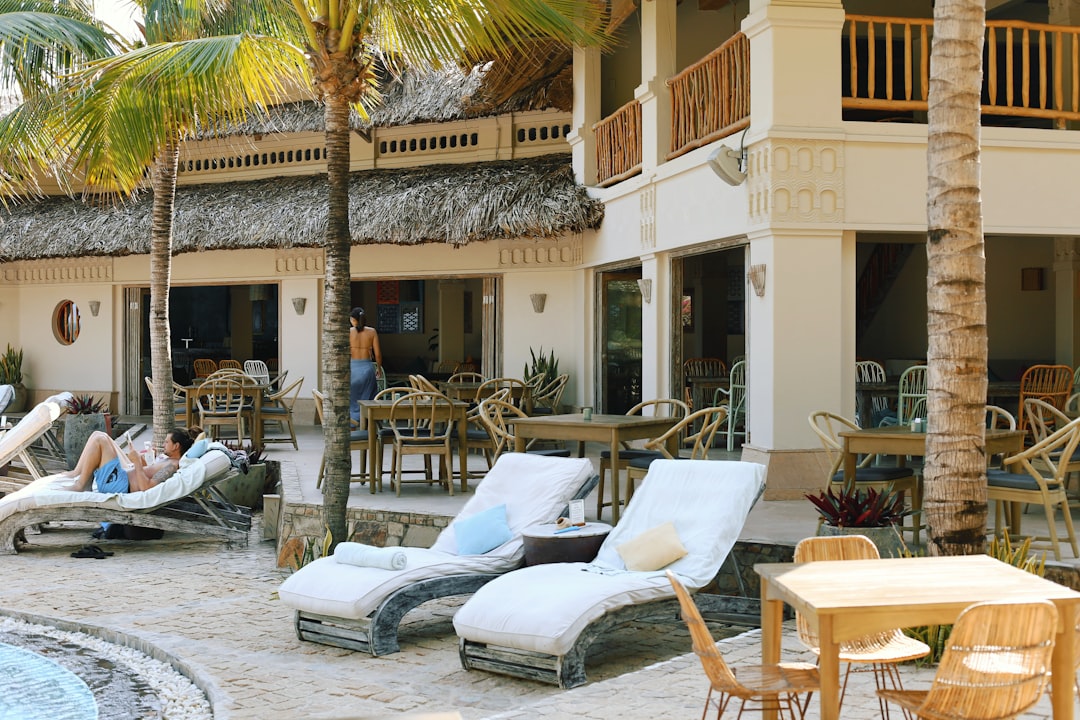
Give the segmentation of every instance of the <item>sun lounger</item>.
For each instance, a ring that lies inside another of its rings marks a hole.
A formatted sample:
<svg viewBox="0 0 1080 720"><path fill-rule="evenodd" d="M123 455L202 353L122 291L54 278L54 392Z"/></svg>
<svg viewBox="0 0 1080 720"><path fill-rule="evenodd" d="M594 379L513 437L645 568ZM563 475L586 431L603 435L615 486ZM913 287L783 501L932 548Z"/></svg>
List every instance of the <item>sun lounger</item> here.
<svg viewBox="0 0 1080 720"><path fill-rule="evenodd" d="M508 453L501 456L451 524L444 529L431 548L400 547L406 558L405 570L394 570L345 564L330 556L313 561L289 577L278 590L283 604L296 609L296 632L301 639L381 655L398 651L398 623L407 611L434 598L470 593L500 575L521 566L525 557L521 530L533 524L555 521L570 499L585 497L597 481L590 460L539 456L521 453ZM510 540L482 554L459 554L458 522L477 518L486 510L505 504Z"/></svg>
<svg viewBox="0 0 1080 720"><path fill-rule="evenodd" d="M664 571L669 569L692 592L712 582L739 535L747 515L764 488L765 466L753 463L700 460L656 460L614 531L607 536L593 563L558 563L532 566L503 575L480 589L456 613L453 623L460 640L460 658L465 669L481 669L557 684L567 689L585 683L584 655L594 640L626 622L648 618L677 619L678 602ZM638 540L650 553L671 549L654 557L633 557L639 553L623 543ZM680 544L687 554L671 562ZM668 522L674 525L677 542L672 539ZM627 570L627 563L644 568L637 571Z"/></svg>
<svg viewBox="0 0 1080 720"><path fill-rule="evenodd" d="M111 522L165 530L195 533L228 541L246 541L251 522L251 510L233 505L216 490L215 485L234 474L229 457L222 450L211 449L200 458L182 460L180 469L169 479L146 491L114 494L93 491L77 492L70 490L72 478L56 475L40 479L0 499L0 553L13 554L17 552L16 539L25 527L48 522L70 521Z"/></svg>
<svg viewBox="0 0 1080 720"><path fill-rule="evenodd" d="M41 464L31 451L31 446L46 436L51 430L53 422L65 412L72 395L66 392L50 397L36 406L12 427L5 430L0 427L0 492L12 492L26 485L33 479L39 479L45 475ZM14 462L19 462L23 465L26 475L18 475L2 469Z"/></svg>

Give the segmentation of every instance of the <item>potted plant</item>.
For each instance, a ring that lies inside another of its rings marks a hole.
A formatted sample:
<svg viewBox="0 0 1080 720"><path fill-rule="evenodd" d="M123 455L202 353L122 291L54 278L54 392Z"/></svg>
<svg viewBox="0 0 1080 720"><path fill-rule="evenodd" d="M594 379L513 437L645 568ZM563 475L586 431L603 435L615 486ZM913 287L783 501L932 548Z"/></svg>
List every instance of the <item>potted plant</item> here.
<svg viewBox="0 0 1080 720"><path fill-rule="evenodd" d="M64 425L64 435L63 442L65 454L69 469L74 468L89 437L95 431L110 432L110 423L107 403L90 394L73 395L68 402Z"/></svg>
<svg viewBox="0 0 1080 720"><path fill-rule="evenodd" d="M538 375L542 376L540 384L551 381L559 376L558 367L558 359L555 357L553 349L548 356L545 356L542 347L539 352L539 357L530 346L531 362L525 365L523 372L523 378L527 383Z"/></svg>
<svg viewBox="0 0 1080 720"><path fill-rule="evenodd" d="M911 515L914 511L904 506L903 495L891 490L844 488L835 491L831 487L814 495L806 495L823 519L816 534L827 536L850 534L865 535L877 546L881 557L901 557L907 549L901 534L901 526L904 517Z"/></svg>
<svg viewBox="0 0 1080 720"><path fill-rule="evenodd" d="M223 443L232 450L245 452L248 458L249 470L247 474L239 473L218 483L216 487L229 501L239 506L255 509L261 506L263 496L266 492L267 476L267 465L264 455L264 450L261 446L245 445L238 443Z"/></svg>
<svg viewBox="0 0 1080 720"><path fill-rule="evenodd" d="M24 357L22 349L16 351L9 343L6 350L0 357L0 385L11 385L14 390L14 396L9 404L4 408L4 412L21 412L26 409L28 398L28 392L23 383L22 365Z"/></svg>

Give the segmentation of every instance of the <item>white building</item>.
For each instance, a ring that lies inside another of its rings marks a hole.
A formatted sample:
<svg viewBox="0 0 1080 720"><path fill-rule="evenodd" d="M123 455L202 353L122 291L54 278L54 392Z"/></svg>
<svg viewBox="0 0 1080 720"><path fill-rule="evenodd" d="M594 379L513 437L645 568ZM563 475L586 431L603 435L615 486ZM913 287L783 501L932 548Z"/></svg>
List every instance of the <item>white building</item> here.
<svg viewBox="0 0 1080 720"><path fill-rule="evenodd" d="M353 169L372 194L354 193L353 297L380 324L388 372L431 370L438 361L478 360L485 374L519 375L532 350L553 350L572 381L563 402L622 412L637 398L683 395L682 360L693 356L748 357L749 425L743 456L770 465L768 497L794 497L819 483L818 445L805 419L815 409L854 414L854 359L875 358L895 368L925 356L926 83L932 22L929 0L625 0L620 47L609 55L577 50L572 55L572 106L511 110L404 124L391 118L353 136ZM1077 215L1070 185L1080 161L1080 64L1080 1L989 0L982 167L991 374L1007 380L1035 361L1080 362ZM302 177L320 171L321 134L297 121L289 132L188 143L181 180L192 203L178 212L173 294L189 303L173 310L173 346L179 370L194 351L271 358L308 381L303 398L317 378L322 261L316 196ZM140 408L149 263L135 215L105 220L67 201L46 213L19 209L0 226L0 341L25 348L28 383L37 397L58 389L111 393L124 413ZM552 209L537 213L536 178L552 178L551 153L561 154L602 212L566 180L551 180ZM65 299L80 308L80 336L69 346L58 340L54 320ZM461 187L478 185L509 202L469 203ZM734 151L723 180L708 161L722 145ZM518 230L510 221L517 206L532 213ZM452 217L454 230L434 227L430 217ZM259 211L255 201L264 194L276 209ZM515 203L513 194L532 188L532 200ZM36 216L47 218L49 233L34 225Z"/></svg>

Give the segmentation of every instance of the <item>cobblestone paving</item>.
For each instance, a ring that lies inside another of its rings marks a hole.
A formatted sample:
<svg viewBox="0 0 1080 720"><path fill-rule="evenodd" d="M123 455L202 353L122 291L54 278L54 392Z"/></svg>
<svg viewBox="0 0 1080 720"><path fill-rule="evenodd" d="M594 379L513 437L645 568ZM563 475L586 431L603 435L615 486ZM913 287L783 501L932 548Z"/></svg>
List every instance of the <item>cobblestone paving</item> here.
<svg viewBox="0 0 1080 720"><path fill-rule="evenodd" d="M247 547L228 547L175 534L158 541L105 541L116 556L102 560L70 558L69 553L85 542L90 528L69 525L32 537L33 546L18 555L0 557L0 608L117 631L157 646L187 666L211 697L217 718L380 718L420 712L458 711L465 720L573 717L589 719L699 718L707 685L682 624L638 625L600 642L587 664L590 684L570 691L487 673L462 671L450 619L461 599L430 602L406 616L401 632L403 652L379 658L298 641L293 630L291 612L274 599L274 591L287 572L274 567L272 543L258 542L257 526ZM756 663L759 656L759 634L714 625L714 635L730 635L721 645L726 659L733 665ZM878 717L869 676L856 675L844 704L844 718ZM789 632L784 641L784 660L812 660ZM929 681L933 670L905 667L905 679L910 688ZM1049 718L1049 703L1044 700L1026 719ZM807 717L818 718L815 701Z"/></svg>

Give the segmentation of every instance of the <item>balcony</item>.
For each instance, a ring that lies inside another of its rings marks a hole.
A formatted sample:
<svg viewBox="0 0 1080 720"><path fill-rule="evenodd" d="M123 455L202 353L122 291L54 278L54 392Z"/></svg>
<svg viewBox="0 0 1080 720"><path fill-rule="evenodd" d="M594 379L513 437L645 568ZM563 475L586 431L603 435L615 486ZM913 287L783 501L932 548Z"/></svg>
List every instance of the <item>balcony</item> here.
<svg viewBox="0 0 1080 720"><path fill-rule="evenodd" d="M983 124L995 124L1066 128L1066 121L1080 119L1080 45L1077 38L1080 28L1018 21L987 21L984 52L984 73L982 95ZM926 111L929 80L929 58L933 32L933 20L927 19L847 15L843 38L842 108L867 114L846 114L845 118L911 121L917 119L914 113Z"/></svg>

